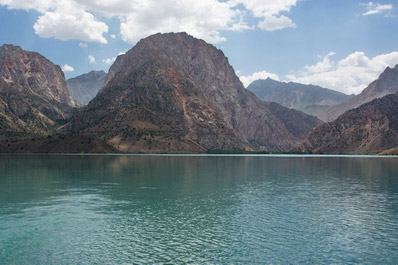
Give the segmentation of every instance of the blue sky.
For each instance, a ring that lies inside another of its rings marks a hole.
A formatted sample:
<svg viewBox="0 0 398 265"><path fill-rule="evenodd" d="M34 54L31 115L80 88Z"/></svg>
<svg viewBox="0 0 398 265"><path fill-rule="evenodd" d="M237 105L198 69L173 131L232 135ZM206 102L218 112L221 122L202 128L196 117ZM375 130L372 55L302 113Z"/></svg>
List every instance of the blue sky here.
<svg viewBox="0 0 398 265"><path fill-rule="evenodd" d="M158 32L185 31L194 36L205 40L222 49L244 84L247 85L256 79L269 77L282 81L291 81L315 84L347 93L358 93L379 75L388 66L392 67L398 64L398 3L394 0L372 2L347 0L238 0L145 0L0 0L0 45L7 43L18 45L27 50L39 52L56 64L62 65L67 79L94 70L108 70L115 57L133 47L139 39Z"/></svg>

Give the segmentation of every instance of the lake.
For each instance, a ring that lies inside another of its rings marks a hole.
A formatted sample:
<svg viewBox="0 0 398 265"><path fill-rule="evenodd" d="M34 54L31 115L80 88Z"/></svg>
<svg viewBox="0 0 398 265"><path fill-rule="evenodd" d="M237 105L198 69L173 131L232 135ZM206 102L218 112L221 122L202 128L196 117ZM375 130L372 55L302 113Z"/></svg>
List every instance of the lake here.
<svg viewBox="0 0 398 265"><path fill-rule="evenodd" d="M296 263L396 264L398 260L398 157L306 156L237 156L65 155L0 155L0 264L127 264L136 263L255 264Z"/></svg>

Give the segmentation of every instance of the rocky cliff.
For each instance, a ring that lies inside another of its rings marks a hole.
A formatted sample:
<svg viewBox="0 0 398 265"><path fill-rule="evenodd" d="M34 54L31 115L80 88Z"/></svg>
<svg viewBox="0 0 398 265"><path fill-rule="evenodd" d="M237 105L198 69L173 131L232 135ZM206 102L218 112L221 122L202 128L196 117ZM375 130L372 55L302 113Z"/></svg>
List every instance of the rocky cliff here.
<svg viewBox="0 0 398 265"><path fill-rule="evenodd" d="M125 54L118 57L110 69L103 86L97 96L88 105L85 111L79 114L68 127L75 132L87 132L100 134L112 145L123 151L134 152L138 151L147 152L202 152L208 150L232 150L250 148L273 151L285 151L290 149L307 136L311 128L321 123L317 118L277 105L272 105L262 102L252 93L244 88L223 53L215 47L184 33L157 34L142 40L132 49ZM283 118L277 117L282 113Z"/></svg>
<svg viewBox="0 0 398 265"><path fill-rule="evenodd" d="M247 88L247 90L251 91L259 98L265 101L276 102L286 107L302 111L310 115L316 116L336 105L345 102L354 96L352 95L347 95L343 93L313 85L307 85L291 82L281 82L268 78L264 80L257 80L251 83Z"/></svg>
<svg viewBox="0 0 398 265"><path fill-rule="evenodd" d="M67 85L69 89L71 95L73 99L81 104L86 105L92 99L96 96L99 90L104 82L106 75L105 71L93 71L67 80Z"/></svg>
<svg viewBox="0 0 398 265"><path fill-rule="evenodd" d="M55 65L38 53L25 51L19 47L11 45L3 45L0 49L0 125L2 133L22 132L25 133L47 133L53 130L60 124L70 117L75 103L70 96L66 84L64 75L60 67Z"/></svg>
<svg viewBox="0 0 398 265"><path fill-rule="evenodd" d="M372 101L373 99L380 98L398 91L398 64L393 68L387 67L384 72L380 75L378 79L373 82L359 94L353 98L341 104L335 106L323 113L318 116L325 121L331 121L335 119L348 110L356 108L360 106L365 103Z"/></svg>
<svg viewBox="0 0 398 265"><path fill-rule="evenodd" d="M303 151L317 153L331 153L364 154L377 153L390 150L390 152L397 150L398 144L398 92L372 101L360 106L360 107L346 112L334 121L323 124L314 129L308 139L303 143Z"/></svg>

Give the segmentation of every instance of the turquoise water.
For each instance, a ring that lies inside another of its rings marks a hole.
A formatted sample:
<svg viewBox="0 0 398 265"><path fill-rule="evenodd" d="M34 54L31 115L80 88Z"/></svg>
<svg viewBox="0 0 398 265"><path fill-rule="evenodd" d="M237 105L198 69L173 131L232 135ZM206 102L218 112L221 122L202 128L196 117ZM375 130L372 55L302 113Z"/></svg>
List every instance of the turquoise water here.
<svg viewBox="0 0 398 265"><path fill-rule="evenodd" d="M100 264L162 263L268 264L329 263L394 264L398 263L398 158L364 157L267 156L103 156L31 155L0 155L0 264Z"/></svg>

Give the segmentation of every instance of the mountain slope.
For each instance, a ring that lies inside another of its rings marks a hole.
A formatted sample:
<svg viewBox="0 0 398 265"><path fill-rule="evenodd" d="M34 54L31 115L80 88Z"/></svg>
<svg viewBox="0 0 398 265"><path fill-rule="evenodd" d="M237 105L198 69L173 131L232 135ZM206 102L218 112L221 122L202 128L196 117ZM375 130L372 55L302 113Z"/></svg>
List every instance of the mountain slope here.
<svg viewBox="0 0 398 265"><path fill-rule="evenodd" d="M341 104L337 105L333 107L327 111L319 115L320 118L325 121L331 121L335 119L346 111L352 109L356 108L360 106L365 103L372 101L374 99L383 97L386 95L394 93L398 91L398 64L393 68L387 67L384 72L380 75L378 79L373 82L359 94L353 98Z"/></svg>
<svg viewBox="0 0 398 265"><path fill-rule="evenodd" d="M105 79L106 75L105 71L92 71L90 72L67 80L67 85L69 89L71 95L73 99L80 103L84 105L88 104L89 101L95 97L102 85Z"/></svg>
<svg viewBox="0 0 398 265"><path fill-rule="evenodd" d="M257 80L251 83L247 88L247 90L251 91L259 98L265 101L276 102L286 107L302 111L310 115L316 116L335 105L339 104L348 100L354 96L348 95L332 90L312 85L307 85L290 82L288 83L276 81L268 78L264 80Z"/></svg>
<svg viewBox="0 0 398 265"><path fill-rule="evenodd" d="M55 65L38 53L25 51L19 47L11 45L3 45L0 49L0 126L2 133L36 133L43 134L53 130L71 116L75 103L70 96L66 84L63 72L60 67Z"/></svg>
<svg viewBox="0 0 398 265"><path fill-rule="evenodd" d="M84 111L75 117L72 127L75 132L83 131L90 134L102 135L107 142L123 152L169 153L184 152L204 152L208 150L243 150L246 146L225 123L214 109L209 105L196 85L184 76L184 74L173 66L160 54L151 52L140 54L146 58L143 62L130 65L133 69L125 74L115 85L109 84L92 100Z"/></svg>
<svg viewBox="0 0 398 265"><path fill-rule="evenodd" d="M149 152L154 149L168 151L166 144L170 141L174 146L170 152L179 151L193 151L243 149L248 144L257 149L276 151L288 150L293 147L309 133L309 129L321 122L300 112L281 107L284 114L284 120L278 118L267 104L258 99L253 93L245 90L223 53L215 47L184 33L170 34L157 34L142 40L132 49L117 59L110 69L103 86L97 96L89 104L84 112L78 115L69 126L72 130L103 134L106 140L121 150ZM296 119L287 126L286 120ZM114 122L118 120L119 128Z"/></svg>
<svg viewBox="0 0 398 265"><path fill-rule="evenodd" d="M364 153L362 154L377 153L398 147L398 92L372 101L362 105L358 108L346 112L334 121L323 124L314 129L310 136L304 143L303 150L307 152L322 153L351 153L355 154Z"/></svg>

